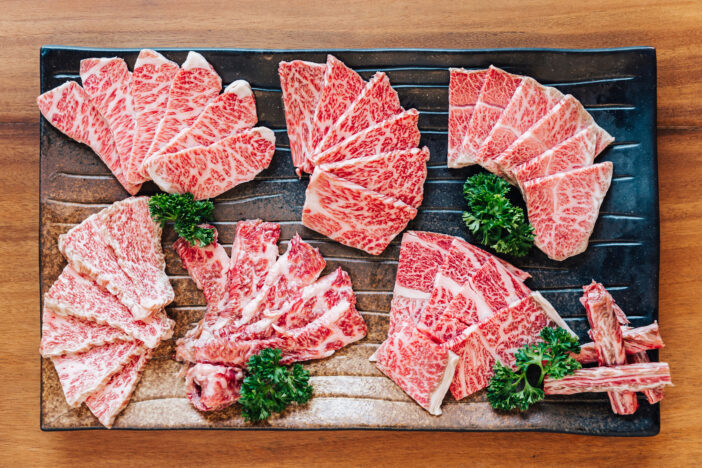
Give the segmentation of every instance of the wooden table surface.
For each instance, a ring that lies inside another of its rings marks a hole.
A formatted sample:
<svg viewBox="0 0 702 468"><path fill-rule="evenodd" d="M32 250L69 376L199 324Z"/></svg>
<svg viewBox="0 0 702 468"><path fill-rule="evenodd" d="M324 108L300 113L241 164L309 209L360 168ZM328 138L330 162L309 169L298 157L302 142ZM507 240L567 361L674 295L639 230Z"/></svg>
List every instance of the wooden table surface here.
<svg viewBox="0 0 702 468"><path fill-rule="evenodd" d="M632 464L640 466L688 466L702 459L702 438L696 424L702 420L702 342L700 300L702 289L702 97L702 6L700 1L655 1L595 0L580 2L512 0L508 1L286 1L192 2L96 0L36 2L25 0L0 1L0 272L0 296L4 304L0 337L0 466L38 466L164 464L172 466L202 464L337 465L547 465L602 466ZM152 432L106 431L41 433L39 426L38 170L39 115L34 101L39 89L39 47L44 44L120 47L358 48L377 47L478 48L525 47L596 48L641 45L656 46L658 53L658 141L661 229L660 323L667 346L659 355L671 365L675 386L667 391L662 407L662 432L654 438L606 438L530 433L497 434L351 431L333 432L268 432L186 431Z"/></svg>

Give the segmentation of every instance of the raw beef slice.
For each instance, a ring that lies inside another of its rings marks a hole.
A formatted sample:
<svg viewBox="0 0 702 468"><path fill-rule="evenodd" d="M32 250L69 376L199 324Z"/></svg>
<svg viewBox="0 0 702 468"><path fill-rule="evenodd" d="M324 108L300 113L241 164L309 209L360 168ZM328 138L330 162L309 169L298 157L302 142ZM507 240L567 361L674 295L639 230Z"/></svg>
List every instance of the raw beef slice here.
<svg viewBox="0 0 702 468"><path fill-rule="evenodd" d="M320 165L320 169L329 173L385 195L395 197L416 208L420 207L423 197L423 188L427 173L426 163L430 156L428 147L422 149L414 148L407 150L401 150L364 157Z"/></svg>
<svg viewBox="0 0 702 468"><path fill-rule="evenodd" d="M209 102L213 100L220 92L222 88L222 83L221 79L214 69L202 55L191 51L180 69L174 78L170 88L165 112L155 131L154 137L144 162L148 161L149 157L165 146L182 130L191 126L203 111ZM142 169L142 175L146 176L146 171Z"/></svg>
<svg viewBox="0 0 702 468"><path fill-rule="evenodd" d="M427 336L415 328L414 324L406 322L399 330L388 338L376 352L376 366L421 406L433 415L440 415L442 402L445 395L453 378L458 358L453 352L440 345L435 343Z"/></svg>
<svg viewBox="0 0 702 468"><path fill-rule="evenodd" d="M238 132L251 128L257 123L256 105L253 93L248 82L239 79L226 87L223 92L209 103L191 127L185 128L160 150L154 156L167 153L174 153L197 146L208 146Z"/></svg>
<svg viewBox="0 0 702 468"><path fill-rule="evenodd" d="M91 58L82 60L80 64L80 72L83 88L90 97L91 101L108 123L111 129L120 158L122 171L126 172L135 133L135 119L130 90L131 82L131 75L126 64L123 59L116 57L112 58Z"/></svg>
<svg viewBox="0 0 702 468"><path fill-rule="evenodd" d="M378 255L383 252L392 239L406 227L408 222L416 216L417 210L398 199L372 191L323 171L316 169L311 178L306 193L306 198L302 216L302 223L307 227L345 245L363 250L373 255Z"/></svg>
<svg viewBox="0 0 702 468"><path fill-rule="evenodd" d="M136 123L136 131L126 173L126 179L133 183L141 183L148 179L141 174L141 167L153 140L157 126L164 116L167 106L171 84L179 69L178 65L153 50L143 49L140 53L135 63L130 90Z"/></svg>
<svg viewBox="0 0 702 468"><path fill-rule="evenodd" d="M612 176L613 166L610 161L561 173L525 182L524 186L529 222L534 226L535 236L534 244L551 258L560 261L583 252L587 248L588 242L598 216L601 204L609 188Z"/></svg>
<svg viewBox="0 0 702 468"><path fill-rule="evenodd" d="M511 181L516 182L512 170L518 166L538 156L574 135L579 131L589 126L596 125L592 117L585 109L580 102L571 95L567 95L542 118L533 126L510 145L495 161L500 172ZM595 152L596 155L612 142L613 138L602 128L595 126L597 137Z"/></svg>
<svg viewBox="0 0 702 468"><path fill-rule="evenodd" d="M319 144L335 123L359 96L365 85L364 80L355 72L346 66L334 56L328 54L322 92L314 114L312 130L308 147L316 151Z"/></svg>
<svg viewBox="0 0 702 468"><path fill-rule="evenodd" d="M111 326L142 342L149 348L155 348L162 340L166 340L172 337L175 322L169 318L163 310L157 312L143 320L136 320L128 308L115 296L101 287L89 277L82 275L68 265L44 296L44 306L56 313L69 317L74 317L97 323Z"/></svg>
<svg viewBox="0 0 702 468"><path fill-rule="evenodd" d="M418 127L418 110L410 109L361 131L323 152L316 155L313 161L315 166L321 164L374 155L379 153L414 148L419 144L420 134Z"/></svg>
<svg viewBox="0 0 702 468"><path fill-rule="evenodd" d="M88 95L76 82L70 81L39 96L37 102L40 111L49 123L71 138L90 147L100 158L114 175L127 192L133 195L137 193L142 185L130 183L122 168L119 154L109 124L100 114L97 108L91 101Z"/></svg>
<svg viewBox="0 0 702 468"><path fill-rule="evenodd" d="M402 111L398 95L392 87L386 74L378 71L365 86L359 96L339 118L316 148L316 152L323 151L353 135Z"/></svg>
<svg viewBox="0 0 702 468"><path fill-rule="evenodd" d="M311 135L314 113L318 103L323 87L326 65L297 60L290 62L280 62L278 70L282 89L287 131L292 160L299 174L301 170L312 172L313 166L307 159L314 149L308 147Z"/></svg>
<svg viewBox="0 0 702 468"><path fill-rule="evenodd" d="M485 80L488 70L467 70L460 68L450 68L449 97L449 118L448 125L449 133L447 157L448 167L453 168L463 167L458 161L459 151L465 136L481 89Z"/></svg>
<svg viewBox="0 0 702 468"><path fill-rule="evenodd" d="M498 120L522 81L523 77L511 74L491 65L482 87L463 141L459 153L458 162L461 166L475 163L477 155L482 144Z"/></svg>
<svg viewBox="0 0 702 468"><path fill-rule="evenodd" d="M163 191L170 193L192 193L197 200L216 197L240 184L251 180L260 172L269 166L275 149L275 134L267 127L257 127L226 138L207 147L195 147L172 154L163 154L149 159L145 165L150 177Z"/></svg>
<svg viewBox="0 0 702 468"><path fill-rule="evenodd" d="M109 326L71 316L59 315L50 308L45 306L42 315L42 333L40 347L40 354L44 357L50 357L70 353L80 353L94 347L117 341L127 341L131 338L120 330Z"/></svg>
<svg viewBox="0 0 702 468"><path fill-rule="evenodd" d="M595 159L596 133L595 126L589 126L546 152L514 168L513 174L520 187L527 181L591 165Z"/></svg>
<svg viewBox="0 0 702 468"><path fill-rule="evenodd" d="M99 213L102 237L115 253L119 265L137 287L141 305L153 313L162 309L174 300L174 292L165 271L166 264L161 245L162 228L151 216L149 210L149 197L133 197L116 203Z"/></svg>
<svg viewBox="0 0 702 468"><path fill-rule="evenodd" d="M525 77L512 97L504 111L482 144L475 158L477 162L491 172L497 172L497 167L494 160L518 138L540 119L563 98L563 94L555 88L544 86L529 77Z"/></svg>

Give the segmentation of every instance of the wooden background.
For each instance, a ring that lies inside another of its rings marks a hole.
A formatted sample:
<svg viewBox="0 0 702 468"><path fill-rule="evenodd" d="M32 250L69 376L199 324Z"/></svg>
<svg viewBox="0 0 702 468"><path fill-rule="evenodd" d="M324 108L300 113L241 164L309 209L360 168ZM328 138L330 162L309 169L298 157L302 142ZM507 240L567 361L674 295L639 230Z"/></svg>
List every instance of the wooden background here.
<svg viewBox="0 0 702 468"><path fill-rule="evenodd" d="M172 2L166 1L58 1L44 2L0 0L0 292L3 314L0 336L0 466L151 465L189 466L195 464L232 465L417 465L456 466L462 465L687 466L702 459L702 441L698 424L702 419L702 343L700 299L702 292L702 197L702 5L700 1L652 1L596 0L581 2L511 0L505 1L279 1ZM39 429L38 179L38 112L34 101L39 89L39 46L53 44L113 47L221 47L282 48L441 47L452 48L531 47L573 48L648 45L658 48L658 136L661 230L660 322L667 346L659 355L671 364L674 383L662 405L662 428L660 436L640 439L583 437L548 434L494 434L350 431L340 432L75 432L42 433Z"/></svg>

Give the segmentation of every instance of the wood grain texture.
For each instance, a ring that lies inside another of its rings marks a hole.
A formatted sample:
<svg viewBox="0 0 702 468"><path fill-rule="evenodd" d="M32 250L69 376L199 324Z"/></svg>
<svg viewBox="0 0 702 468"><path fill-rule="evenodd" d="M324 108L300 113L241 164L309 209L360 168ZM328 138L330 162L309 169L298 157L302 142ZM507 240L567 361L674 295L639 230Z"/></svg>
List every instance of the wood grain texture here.
<svg viewBox="0 0 702 468"><path fill-rule="evenodd" d="M702 204L698 189L702 175L702 85L699 79L702 68L702 11L698 1L594 1L586 3L549 1L463 2L385 1L380 7L369 1L261 2L198 2L186 7L168 2L91 1L4 1L0 18L0 90L0 217L0 295L3 299L4 328L0 342L0 374L5 390L0 402L0 463L21 466L52 466L149 464L188 465L205 462L213 465L266 464L281 466L346 464L353 465L526 465L617 466L634 463L641 466L689 466L702 457L702 442L697 424L702 417L701 374L697 360L702 353L699 311L702 266ZM659 168L661 231L660 317L667 346L659 355L671 364L675 384L662 405L662 431L658 437L642 439L612 439L546 434L479 434L375 432L296 432L292 433L154 432L43 433L39 431L38 196L38 114L34 102L38 89L39 46L54 43L104 47L185 46L296 48L369 47L558 47L573 48L651 45L658 49L659 83Z"/></svg>

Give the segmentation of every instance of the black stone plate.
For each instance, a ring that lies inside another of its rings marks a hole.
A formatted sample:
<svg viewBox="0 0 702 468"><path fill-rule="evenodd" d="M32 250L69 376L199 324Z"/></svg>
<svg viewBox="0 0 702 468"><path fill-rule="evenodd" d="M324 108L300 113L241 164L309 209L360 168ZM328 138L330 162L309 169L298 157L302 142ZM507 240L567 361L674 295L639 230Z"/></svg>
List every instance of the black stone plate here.
<svg viewBox="0 0 702 468"><path fill-rule="evenodd" d="M659 408L641 400L641 408L633 417L614 416L603 393L548 399L525 414L504 414L491 411L482 392L458 403L447 396L442 417L430 417L366 360L385 336L400 237L378 258L334 243L299 225L307 180L297 181L290 161L277 67L281 60L301 59L322 62L330 52L368 78L376 71L386 71L405 108L416 107L420 112L421 143L432 150L424 203L409 227L471 238L459 219L464 207L460 188L466 177L480 169L447 170L446 165L447 119L449 67L483 68L493 64L514 73L525 74L577 97L617 141L598 158L614 162L614 178L586 252L563 262L552 262L536 249L524 260L507 259L533 274L527 285L542 292L585 341L588 324L578 299L582 286L594 279L603 283L637 326L650 323L658 317L659 230L656 153L656 53L651 47L599 50L370 50L286 51L200 49L227 84L239 78L249 81L255 92L260 124L276 130L277 148L271 166L253 181L231 190L216 199L216 218L221 240L228 246L232 243L234 221L245 218L261 218L282 223L281 250L296 231L320 248L332 269L341 265L352 274L360 308L370 328L368 337L325 360L306 364L314 377L316 396L308 406L292 409L263 425L245 425L236 406L219 413L203 415L194 410L184 397L182 382L177 379L178 364L172 361L173 341L163 344L149 364L129 406L117 420L116 427L149 429L162 428L233 428L491 430L551 431L605 435L653 435L659 431ZM65 264L56 247L57 236L90 214L127 195L91 150L68 139L41 119L40 251L42 292L47 290ZM41 49L41 91L45 91L78 76L79 63L84 57L123 56L131 68L139 51L48 46ZM52 430L100 427L86 408L67 408L52 364L45 360L42 364L42 428ZM167 229L163 240L176 299L168 313L178 322L176 337L201 315L205 303L170 248L175 236ZM160 50L171 59L182 64L188 50ZM146 184L141 193L156 193L154 184Z"/></svg>

